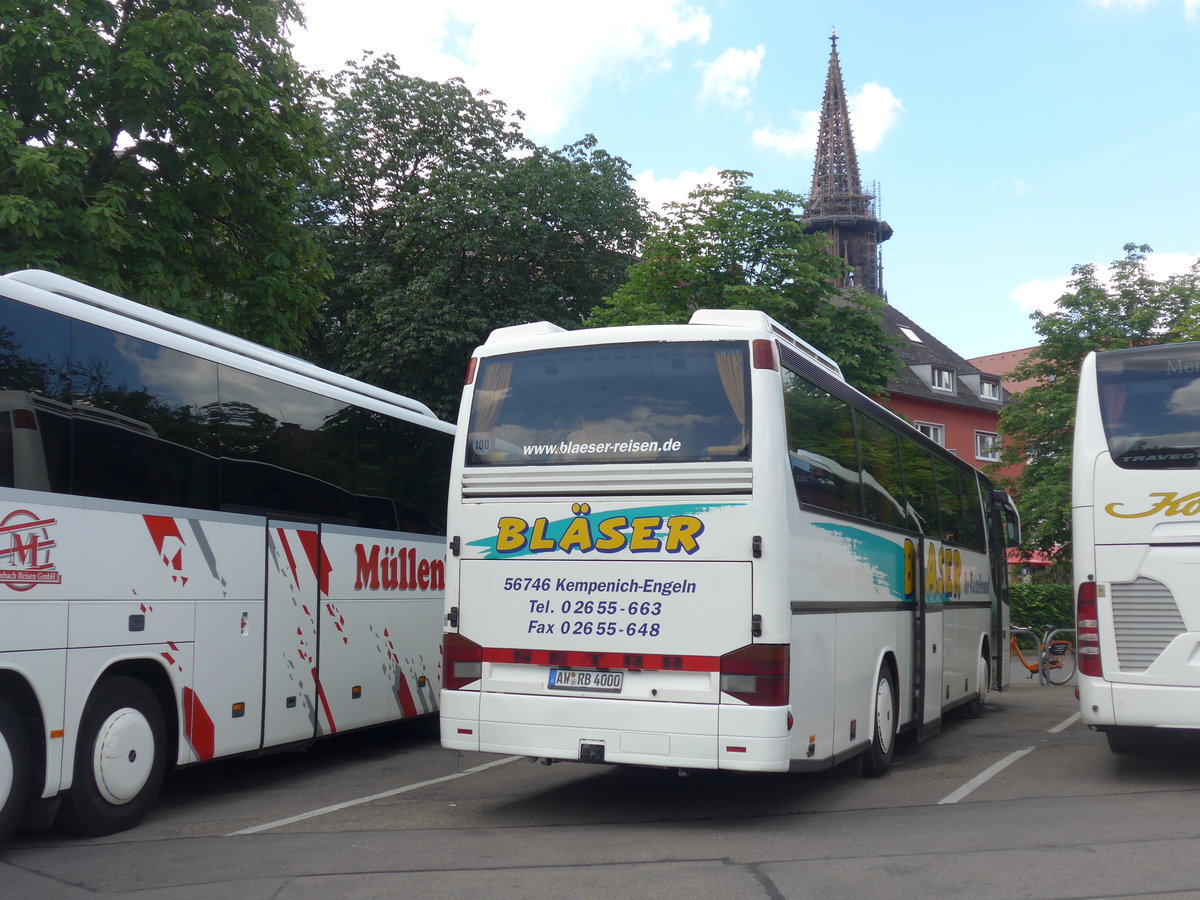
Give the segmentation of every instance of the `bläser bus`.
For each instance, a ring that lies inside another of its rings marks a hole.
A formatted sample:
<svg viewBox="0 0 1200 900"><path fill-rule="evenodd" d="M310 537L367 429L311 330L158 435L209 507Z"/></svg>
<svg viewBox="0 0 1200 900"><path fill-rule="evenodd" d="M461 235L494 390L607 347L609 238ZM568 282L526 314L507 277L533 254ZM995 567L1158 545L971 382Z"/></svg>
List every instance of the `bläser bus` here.
<svg viewBox="0 0 1200 900"><path fill-rule="evenodd" d="M441 734L444 747L562 760L747 771L816 770L862 754L866 774L880 775L889 767L898 730L935 734L946 711L960 706L976 712L1007 674L1006 524L1019 528L1014 507L986 477L844 382L837 364L760 312L701 310L687 324L566 331L545 322L495 330L470 362L455 445L450 493Z"/></svg>
<svg viewBox="0 0 1200 900"><path fill-rule="evenodd" d="M1152 745L1168 735L1200 734L1200 510L1200 343L1180 343L1092 353L1085 358L1080 375L1073 450L1072 501L1079 673L1078 686L1083 722L1105 733L1112 750L1122 752Z"/></svg>
<svg viewBox="0 0 1200 900"><path fill-rule="evenodd" d="M447 485L453 429L421 404L47 272L23 271L0 278L0 841L23 819L98 835L135 825L153 802L166 767L307 744L322 736L436 711L438 703Z"/></svg>

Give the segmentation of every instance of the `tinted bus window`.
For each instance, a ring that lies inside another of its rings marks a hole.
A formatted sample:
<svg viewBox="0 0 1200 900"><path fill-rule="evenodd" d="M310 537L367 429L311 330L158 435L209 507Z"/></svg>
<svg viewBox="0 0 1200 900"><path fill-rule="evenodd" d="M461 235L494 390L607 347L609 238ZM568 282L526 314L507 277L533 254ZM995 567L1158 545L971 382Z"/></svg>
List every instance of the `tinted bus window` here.
<svg viewBox="0 0 1200 900"><path fill-rule="evenodd" d="M219 422L222 458L222 503L227 509L273 515L289 515L348 523L355 522L357 511L353 488L353 409L349 404L225 366L219 368L220 401L213 413Z"/></svg>
<svg viewBox="0 0 1200 900"><path fill-rule="evenodd" d="M863 460L864 510L867 517L883 524L898 528L910 528L911 524L905 511L899 436L893 431L875 420L860 414L857 418L860 441L860 450Z"/></svg>
<svg viewBox="0 0 1200 900"><path fill-rule="evenodd" d="M1188 469L1200 466L1200 343L1187 343L1099 353L1096 358L1097 381L1103 424L1111 455L1116 465L1130 469Z"/></svg>
<svg viewBox="0 0 1200 900"><path fill-rule="evenodd" d="M936 485L939 528L936 535L947 542L962 542L962 502L958 474L955 468L946 460L935 457L933 461Z"/></svg>
<svg viewBox="0 0 1200 900"><path fill-rule="evenodd" d="M939 516L932 458L929 452L914 442L902 439L901 450L907 509L915 530L925 534L933 533L938 529Z"/></svg>
<svg viewBox="0 0 1200 900"><path fill-rule="evenodd" d="M214 436L205 417L205 408L216 400L216 365L199 358L77 321L72 325L71 362L72 419L74 428L73 489L77 494L125 500L209 509L218 507L219 479Z"/></svg>
<svg viewBox="0 0 1200 900"><path fill-rule="evenodd" d="M749 459L750 449L750 411L747 346L744 342L633 344L559 349L483 359L476 377L468 437L467 464L473 466Z"/></svg>
<svg viewBox="0 0 1200 900"><path fill-rule="evenodd" d="M960 472L963 503L962 518L962 543L970 548L983 549L985 541L982 504L977 477L971 472Z"/></svg>
<svg viewBox="0 0 1200 900"><path fill-rule="evenodd" d="M783 378L786 427L791 468L798 498L801 502L852 515L860 515L862 511L861 482L852 410L847 404L792 372L784 369Z"/></svg>
<svg viewBox="0 0 1200 900"><path fill-rule="evenodd" d="M356 487L359 494L359 509L363 524L425 534L444 534L449 475L447 463L452 447L453 436L364 410L359 410L356 422L357 448Z"/></svg>

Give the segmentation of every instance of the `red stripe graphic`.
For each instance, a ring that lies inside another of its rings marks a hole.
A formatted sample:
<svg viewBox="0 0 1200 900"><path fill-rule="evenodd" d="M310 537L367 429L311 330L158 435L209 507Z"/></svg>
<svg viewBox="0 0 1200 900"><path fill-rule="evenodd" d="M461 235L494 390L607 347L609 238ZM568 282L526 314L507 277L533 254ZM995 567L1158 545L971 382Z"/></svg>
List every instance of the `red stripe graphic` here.
<svg viewBox="0 0 1200 900"><path fill-rule="evenodd" d="M211 760L215 754L215 726L204 706L191 688L184 686L183 691L183 701L185 720L185 735L201 761Z"/></svg>
<svg viewBox="0 0 1200 900"><path fill-rule="evenodd" d="M720 658L716 656L622 653L606 652L533 650L502 648L484 648L483 660L487 662L528 664L542 666L561 666L583 668L606 668L654 671L692 671L715 672L720 671Z"/></svg>
<svg viewBox="0 0 1200 900"><path fill-rule="evenodd" d="M322 595L329 595L329 574L331 570L331 566L321 544L317 533L313 531L299 531L298 536L313 571L319 582L319 588Z"/></svg>
<svg viewBox="0 0 1200 900"><path fill-rule="evenodd" d="M294 583L299 590L300 584L296 562L287 539L286 533L284 529L278 527L277 532L281 545L286 557L291 570Z"/></svg>
<svg viewBox="0 0 1200 900"><path fill-rule="evenodd" d="M398 672L399 679L398 681L397 696L403 715L407 717L417 715L417 709L406 677L403 672Z"/></svg>
<svg viewBox="0 0 1200 900"><path fill-rule="evenodd" d="M317 668L314 666L311 670L311 674L313 678L318 698L325 713L329 726L329 730L331 734L336 733L337 729L332 715L332 711L317 673Z"/></svg>

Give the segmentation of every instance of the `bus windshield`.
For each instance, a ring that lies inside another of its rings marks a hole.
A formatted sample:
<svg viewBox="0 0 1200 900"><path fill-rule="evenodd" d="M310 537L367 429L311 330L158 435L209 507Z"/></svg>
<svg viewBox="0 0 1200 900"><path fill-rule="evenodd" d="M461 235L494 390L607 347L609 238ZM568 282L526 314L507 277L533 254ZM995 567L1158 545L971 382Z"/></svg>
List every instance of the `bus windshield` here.
<svg viewBox="0 0 1200 900"><path fill-rule="evenodd" d="M744 460L750 457L750 405L747 342L711 341L606 345L559 349L483 358L479 362L467 443L467 465L476 466L547 465L668 461Z"/></svg>
<svg viewBox="0 0 1200 900"><path fill-rule="evenodd" d="M1200 459L1200 342L1106 352L1097 355L1097 372L1101 412L1109 449L1115 464L1125 469L1165 469L1196 468Z"/></svg>

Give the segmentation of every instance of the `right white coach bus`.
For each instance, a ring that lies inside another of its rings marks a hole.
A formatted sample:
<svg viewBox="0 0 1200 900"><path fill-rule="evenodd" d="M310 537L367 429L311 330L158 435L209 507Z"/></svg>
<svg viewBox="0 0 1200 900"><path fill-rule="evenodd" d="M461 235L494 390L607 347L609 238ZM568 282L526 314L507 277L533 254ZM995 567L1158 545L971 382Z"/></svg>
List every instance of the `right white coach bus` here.
<svg viewBox="0 0 1200 900"><path fill-rule="evenodd" d="M470 363L451 473L441 728L443 745L454 749L511 753L540 759L751 771L819 770L861 753L867 775L881 775L889 766L898 730L937 733L943 713L956 706L979 710L989 689L1008 673L1004 520L1017 524L1014 508L986 477L847 384L835 363L758 311L700 310L688 324L565 331L546 322L495 330Z"/></svg>
<svg viewBox="0 0 1200 900"><path fill-rule="evenodd" d="M1079 672L1078 686L1083 722L1104 733L1115 753L1144 747L1159 729L1200 731L1200 343L1181 343L1090 353L1083 362L1078 395L1073 456L1072 501Z"/></svg>

